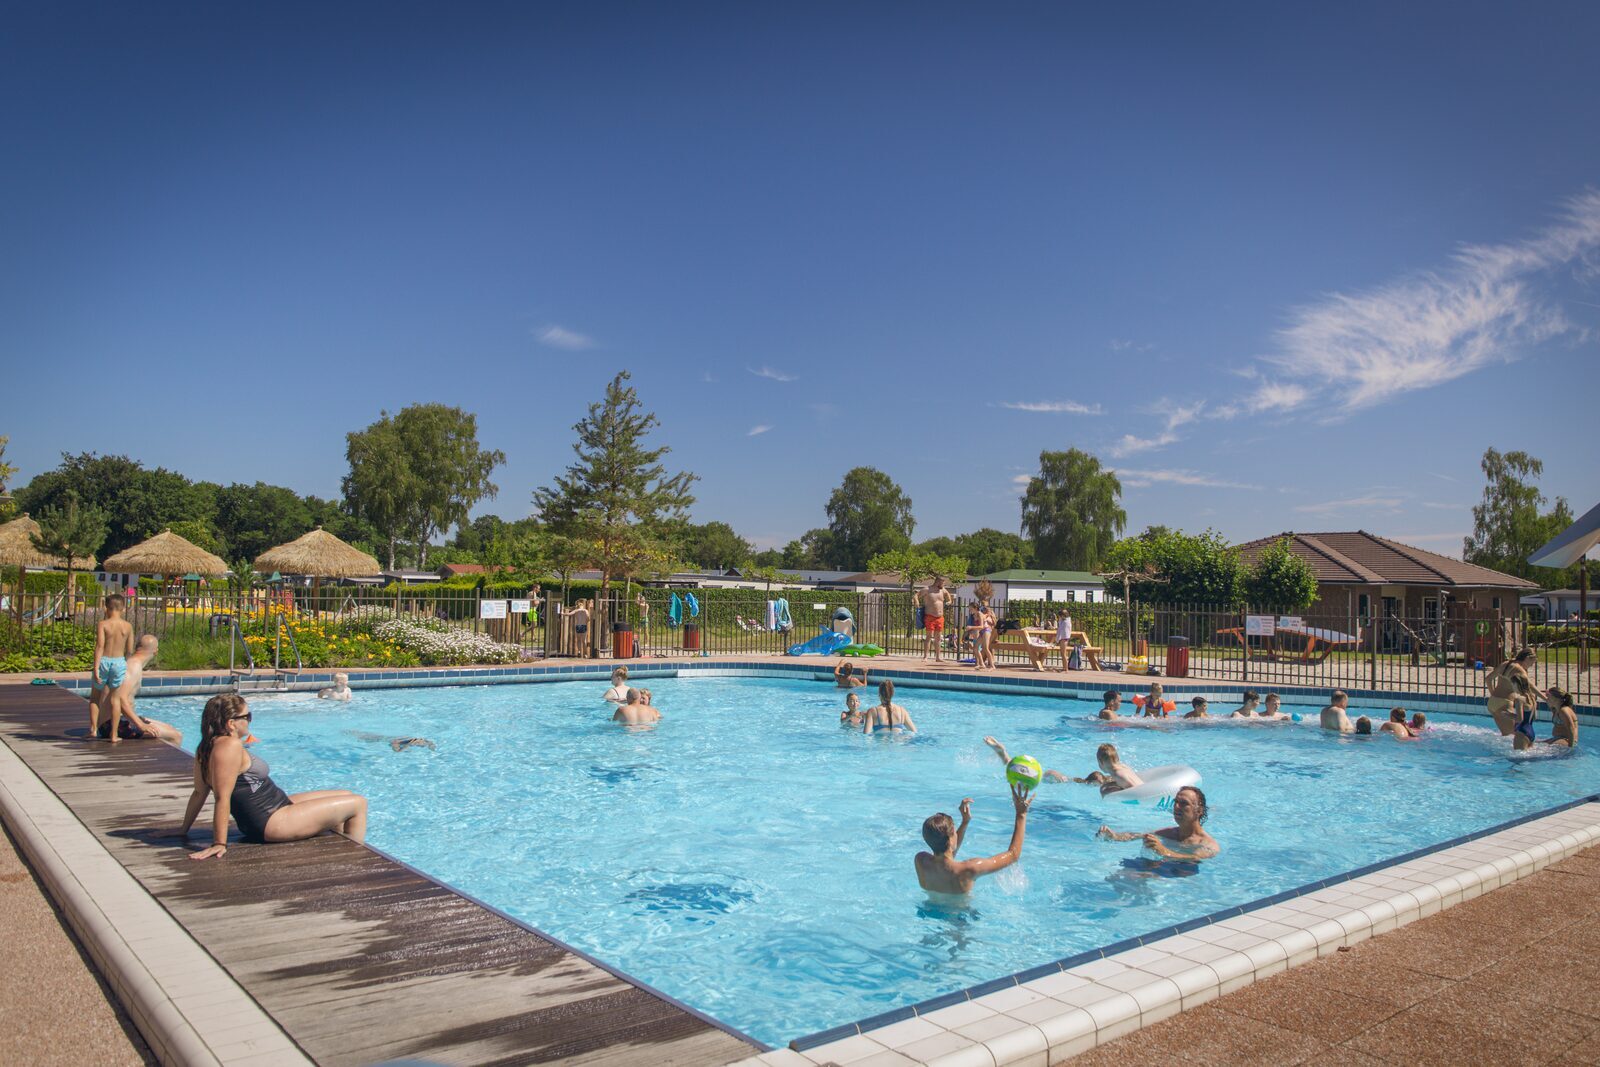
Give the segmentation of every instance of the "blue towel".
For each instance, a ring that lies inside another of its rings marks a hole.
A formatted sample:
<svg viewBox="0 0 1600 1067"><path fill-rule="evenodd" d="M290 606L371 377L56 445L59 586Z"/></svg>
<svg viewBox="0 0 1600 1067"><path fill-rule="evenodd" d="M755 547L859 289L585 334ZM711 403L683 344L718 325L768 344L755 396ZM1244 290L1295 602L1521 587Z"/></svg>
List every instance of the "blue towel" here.
<svg viewBox="0 0 1600 1067"><path fill-rule="evenodd" d="M697 618L700 612L698 601L693 592L685 592L684 599L688 607L690 616Z"/></svg>
<svg viewBox="0 0 1600 1067"><path fill-rule="evenodd" d="M671 625L676 626L680 624L682 620L683 604L678 594L673 592L669 608L668 615Z"/></svg>

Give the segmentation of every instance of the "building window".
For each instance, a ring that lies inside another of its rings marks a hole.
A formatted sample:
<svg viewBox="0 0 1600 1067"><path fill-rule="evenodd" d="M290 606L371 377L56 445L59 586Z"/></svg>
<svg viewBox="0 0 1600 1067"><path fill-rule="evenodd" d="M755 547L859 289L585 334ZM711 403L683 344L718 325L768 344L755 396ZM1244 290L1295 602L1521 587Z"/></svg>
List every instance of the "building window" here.
<svg viewBox="0 0 1600 1067"><path fill-rule="evenodd" d="M1491 609L1497 612L1501 611L1501 599L1499 596L1491 598Z"/></svg>
<svg viewBox="0 0 1600 1067"><path fill-rule="evenodd" d="M1369 621L1371 613L1371 603L1369 594L1363 593L1358 595L1357 606L1358 617L1363 624Z"/></svg>
<svg viewBox="0 0 1600 1067"><path fill-rule="evenodd" d="M1045 592L1045 600L1048 602L1053 601L1054 597L1053 595L1054 591L1048 588Z"/></svg>
<svg viewBox="0 0 1600 1067"><path fill-rule="evenodd" d="M1076 592L1075 590L1066 590L1066 601L1075 603L1077 599Z"/></svg>

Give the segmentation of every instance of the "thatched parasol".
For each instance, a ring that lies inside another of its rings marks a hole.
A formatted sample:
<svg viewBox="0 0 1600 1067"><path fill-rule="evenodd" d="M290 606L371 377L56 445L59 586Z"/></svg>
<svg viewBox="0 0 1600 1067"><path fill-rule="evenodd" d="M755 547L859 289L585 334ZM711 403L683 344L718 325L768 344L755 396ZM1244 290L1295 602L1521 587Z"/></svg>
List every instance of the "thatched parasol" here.
<svg viewBox="0 0 1600 1067"><path fill-rule="evenodd" d="M18 518L0 526L0 565L28 568L52 568L60 564L62 558L43 553L36 549L32 542L32 536L41 533L40 525L26 513ZM93 570L97 561L91 556L86 558L74 558L72 565L75 570Z"/></svg>
<svg viewBox="0 0 1600 1067"><path fill-rule="evenodd" d="M28 568L43 569L56 567L62 559L41 552L33 545L32 536L42 533L39 524L25 513L18 518L0 526L0 566L18 566L18 576L14 606L18 621L21 621L25 588L25 575ZM93 570L96 561L92 555L86 558L75 558L72 562L73 570Z"/></svg>
<svg viewBox="0 0 1600 1067"><path fill-rule="evenodd" d="M200 548L169 529L104 561L104 570L153 574L169 577L191 573L207 576L225 575L229 570L228 564L217 556Z"/></svg>
<svg viewBox="0 0 1600 1067"><path fill-rule="evenodd" d="M334 535L319 527L292 541L268 550L256 558L252 567L259 572L273 571L316 578L366 577L379 574L381 568L374 557L353 547Z"/></svg>

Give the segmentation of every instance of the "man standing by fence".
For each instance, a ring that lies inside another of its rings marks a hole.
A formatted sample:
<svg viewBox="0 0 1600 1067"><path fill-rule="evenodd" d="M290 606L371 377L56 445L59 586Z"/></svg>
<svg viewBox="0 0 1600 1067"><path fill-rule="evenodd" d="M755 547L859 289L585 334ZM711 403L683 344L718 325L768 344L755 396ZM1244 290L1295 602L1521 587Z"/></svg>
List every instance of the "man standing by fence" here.
<svg viewBox="0 0 1600 1067"><path fill-rule="evenodd" d="M915 594L914 604L922 609L924 636L924 661L928 660L931 645L934 662L942 662L942 647L946 605L955 599L946 587L944 576L936 576L929 586Z"/></svg>

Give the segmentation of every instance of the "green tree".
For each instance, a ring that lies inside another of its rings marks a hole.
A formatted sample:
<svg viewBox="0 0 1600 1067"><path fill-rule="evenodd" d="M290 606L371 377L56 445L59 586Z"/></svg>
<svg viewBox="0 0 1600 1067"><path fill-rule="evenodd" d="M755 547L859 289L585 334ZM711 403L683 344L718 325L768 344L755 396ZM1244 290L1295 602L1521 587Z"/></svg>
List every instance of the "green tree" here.
<svg viewBox="0 0 1600 1067"><path fill-rule="evenodd" d="M785 572L775 565L763 564L755 564L746 572L750 577L766 582L766 589L769 593L774 583L787 583L797 581L799 576Z"/></svg>
<svg viewBox="0 0 1600 1067"><path fill-rule="evenodd" d="M703 568L723 568L738 567L748 563L754 553L754 547L724 522L715 521L702 524L688 524L681 537L681 553L685 560Z"/></svg>
<svg viewBox="0 0 1600 1067"><path fill-rule="evenodd" d="M198 520L181 520L170 525L169 530L199 547L215 554L222 551L222 547L210 523Z"/></svg>
<svg viewBox="0 0 1600 1067"><path fill-rule="evenodd" d="M1463 543L1464 561L1540 582L1547 589L1563 583L1568 575L1560 569L1533 567L1527 557L1570 525L1574 518L1566 500L1558 497L1550 511L1542 511L1547 499L1535 484L1542 475L1542 461L1520 450L1502 453L1491 447L1485 451L1480 465L1487 481L1481 503L1473 507L1474 531Z"/></svg>
<svg viewBox="0 0 1600 1067"><path fill-rule="evenodd" d="M77 455L65 454L58 469L40 474L16 494L18 508L38 516L48 507L64 508L67 494L75 495L81 506L101 511L108 525L103 551L108 555L117 553L180 521L191 520L211 522L215 511L214 488L206 483L193 483L184 476L161 468L149 470L127 456L102 456L86 453Z"/></svg>
<svg viewBox="0 0 1600 1067"><path fill-rule="evenodd" d="M1126 514L1120 505L1121 483L1113 472L1102 469L1097 457L1074 448L1061 452L1044 451L1040 456L1040 473L1030 479L1022 500L1022 530L1033 543L1034 565L1046 569L1099 570L1114 540L1126 526Z"/></svg>
<svg viewBox="0 0 1600 1067"><path fill-rule="evenodd" d="M988 528L982 528L974 532L956 537L951 550L943 554L960 556L969 561L971 573L981 575L1031 566L1033 557L1033 547L1019 535Z"/></svg>
<svg viewBox="0 0 1600 1067"><path fill-rule="evenodd" d="M830 567L848 570L864 570L871 558L882 553L910 548L915 523L912 514L912 501L888 475L873 467L855 467L847 472L840 487L834 490L826 506L829 538L824 557Z"/></svg>
<svg viewBox="0 0 1600 1067"><path fill-rule="evenodd" d="M30 535L34 549L62 560L67 574L65 588L75 594L74 575L77 560L88 557L99 551L107 537L107 526L104 513L95 508L82 505L75 494L68 492L60 506L48 506L36 516L40 527L39 533Z"/></svg>
<svg viewBox="0 0 1600 1067"><path fill-rule="evenodd" d="M1309 607L1317 598L1318 584L1313 568L1309 562L1293 552L1291 537L1283 537L1261 551L1243 577L1243 591L1247 601L1252 606L1295 611Z"/></svg>
<svg viewBox="0 0 1600 1067"><path fill-rule="evenodd" d="M1146 575L1145 579L1134 578L1129 585L1131 595L1138 601L1230 607L1240 603L1242 570L1239 554L1220 533L1210 529L1197 536L1163 529L1115 542L1105 555L1104 570ZM1120 598L1124 587L1120 579L1106 579L1107 590Z"/></svg>
<svg viewBox="0 0 1600 1067"><path fill-rule="evenodd" d="M4 460L4 454L10 438L6 435L0 435L0 522L8 521L12 516L15 510L15 502L11 499L6 490L10 481L17 471L16 467L8 465Z"/></svg>
<svg viewBox="0 0 1600 1067"><path fill-rule="evenodd" d="M952 587L965 582L968 575L968 563L964 558L940 555L908 548L893 550L875 555L867 563L866 570L875 574L896 574L910 589L925 580L942 575Z"/></svg>
<svg viewBox="0 0 1600 1067"><path fill-rule="evenodd" d="M780 568L783 564L783 549L769 548L756 552L749 563L753 568Z"/></svg>
<svg viewBox="0 0 1600 1067"><path fill-rule="evenodd" d="M400 541L409 538L416 546L416 566L426 568L428 549L434 535L464 521L471 507L484 498L493 498L498 488L489 480L494 468L505 462L503 453L479 447L475 415L443 404L419 404L406 407L393 417L385 411L377 422L347 436L347 460L350 468L342 486L349 512L367 521L387 546L388 566L393 569Z"/></svg>
<svg viewBox="0 0 1600 1067"><path fill-rule="evenodd" d="M552 485L535 490L532 498L543 522L556 533L584 546L590 562L602 572L602 594L608 591L613 576L631 576L640 562L666 555L668 533L695 500L690 489L697 476L687 471L669 475L661 459L671 450L667 447L646 448L644 439L660 422L654 414L642 411L635 390L626 384L630 375L624 370L610 382L601 401L589 406L588 415L573 427L579 437L573 447L578 459Z"/></svg>
<svg viewBox="0 0 1600 1067"><path fill-rule="evenodd" d="M495 468L506 462L504 452L480 448L475 415L463 409L436 403L406 406L394 420L412 477L410 484L418 496L410 510L418 549L417 567L426 570L428 550L433 537L466 520L471 508L484 499L493 499L499 488L489 479Z"/></svg>
<svg viewBox="0 0 1600 1067"><path fill-rule="evenodd" d="M216 490L216 527L227 555L233 558L254 559L267 550L301 536L314 527L313 514L304 499L290 489L259 482L252 484L235 483Z"/></svg>
<svg viewBox="0 0 1600 1067"><path fill-rule="evenodd" d="M831 534L826 528L815 528L808 531L799 538L788 542L781 551L779 560L775 565L794 570L826 569L830 567L829 556Z"/></svg>

